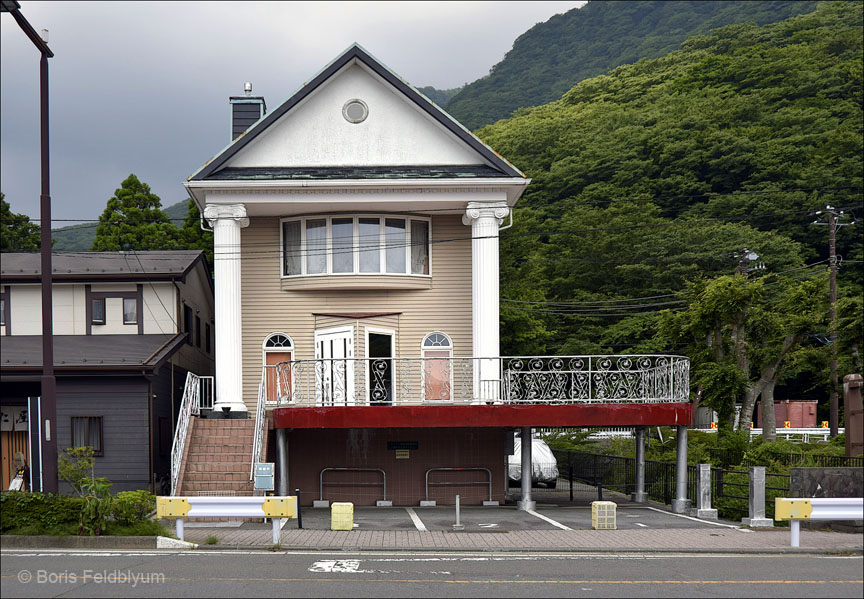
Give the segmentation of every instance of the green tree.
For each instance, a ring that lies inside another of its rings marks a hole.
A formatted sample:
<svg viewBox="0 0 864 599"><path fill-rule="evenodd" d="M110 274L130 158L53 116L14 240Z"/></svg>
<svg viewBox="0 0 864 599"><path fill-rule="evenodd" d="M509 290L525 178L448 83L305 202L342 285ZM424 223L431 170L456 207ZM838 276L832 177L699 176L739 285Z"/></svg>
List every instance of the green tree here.
<svg viewBox="0 0 864 599"><path fill-rule="evenodd" d="M173 225L161 208L160 198L151 192L150 187L138 179L133 173L122 183L108 203L99 220L92 249L94 251L148 250L183 249L183 241L178 228Z"/></svg>
<svg viewBox="0 0 864 599"><path fill-rule="evenodd" d="M0 192L0 251L25 251L39 250L41 246L40 226L30 222L30 218L23 214L12 213L10 203L5 201L5 195Z"/></svg>
<svg viewBox="0 0 864 599"><path fill-rule="evenodd" d="M188 214L182 229L183 240L185 245L185 249L193 249L204 250L210 265L213 266L213 232L201 230L201 226L200 212L195 202L190 198L188 202Z"/></svg>

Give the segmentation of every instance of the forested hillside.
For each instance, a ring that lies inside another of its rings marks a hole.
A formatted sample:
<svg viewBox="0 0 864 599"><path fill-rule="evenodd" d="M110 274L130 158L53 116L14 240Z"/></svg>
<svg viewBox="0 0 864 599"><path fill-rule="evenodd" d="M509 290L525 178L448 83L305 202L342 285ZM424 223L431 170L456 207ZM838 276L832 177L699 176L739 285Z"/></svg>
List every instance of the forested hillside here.
<svg viewBox="0 0 864 599"><path fill-rule="evenodd" d="M535 106L559 99L564 92L583 79L606 73L615 67L642 59L660 57L677 48L688 37L730 24L748 22L766 24L813 11L817 3L810 1L632 1L612 2L593 0L581 8L571 10L534 26L516 40L504 59L490 70L490 74L466 86L446 104L446 110L469 129L474 129L510 116L517 108Z"/></svg>
<svg viewBox="0 0 864 599"><path fill-rule="evenodd" d="M862 3L821 3L815 12L761 27L749 24L732 25L685 41L682 49L659 59L641 61L584 81L550 104L520 111L516 117L479 130L480 137L534 179L516 211L516 226L502 235L502 351L509 355L603 353L628 350L673 351L693 342L676 336L694 323L682 322L664 329L663 310L684 310L712 278L744 270L743 248L757 252L766 268L758 278L767 295L806 280L815 285L806 292L799 286L762 304L762 316L787 309L805 350L827 334L826 227L812 226L812 211L830 204L862 215ZM862 239L859 224L838 231L838 253L845 258L839 277L844 350L852 361L851 347L861 341ZM818 375L826 354L815 353L786 374L791 378ZM810 320L802 325L802 297L821 299L823 307L808 306ZM723 300L744 309L750 305L743 295Z"/></svg>

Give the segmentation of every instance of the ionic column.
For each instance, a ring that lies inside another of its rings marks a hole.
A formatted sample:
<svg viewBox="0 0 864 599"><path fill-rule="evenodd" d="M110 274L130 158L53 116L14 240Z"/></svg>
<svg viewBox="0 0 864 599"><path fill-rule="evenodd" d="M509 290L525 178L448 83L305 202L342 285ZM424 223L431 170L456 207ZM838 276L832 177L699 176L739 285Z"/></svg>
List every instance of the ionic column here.
<svg viewBox="0 0 864 599"><path fill-rule="evenodd" d="M469 202L466 213L463 217L463 224L472 226L472 314L473 354L474 358L496 358L500 355L499 340L499 242L498 235L499 227L509 214L510 209L505 202L484 203L480 202ZM500 378L499 360L495 359L475 360L474 371L474 399L481 403L500 400L498 382Z"/></svg>
<svg viewBox="0 0 864 599"><path fill-rule="evenodd" d="M241 229L249 225L244 204L230 205L210 205L205 207L204 216L214 231L215 315L215 335L216 397L214 407L214 416L230 409L230 417L245 417L248 410L242 399L242 321L241 298L241 264L240 259Z"/></svg>

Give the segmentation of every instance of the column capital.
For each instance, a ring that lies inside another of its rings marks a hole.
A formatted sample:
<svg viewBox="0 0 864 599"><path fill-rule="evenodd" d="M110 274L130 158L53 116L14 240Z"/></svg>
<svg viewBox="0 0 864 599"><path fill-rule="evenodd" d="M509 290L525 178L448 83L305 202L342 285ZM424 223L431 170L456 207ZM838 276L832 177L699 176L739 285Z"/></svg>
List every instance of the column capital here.
<svg viewBox="0 0 864 599"><path fill-rule="evenodd" d="M497 224L500 226L505 218L510 214L510 208L506 202L469 202L462 219L463 225L471 225L477 220L484 218L493 218L497 219Z"/></svg>
<svg viewBox="0 0 864 599"><path fill-rule="evenodd" d="M205 206L203 217L207 220L211 227L215 226L215 222L219 220L224 220L231 219L238 223L241 228L249 226L249 221L244 204L235 204L233 205L209 205Z"/></svg>

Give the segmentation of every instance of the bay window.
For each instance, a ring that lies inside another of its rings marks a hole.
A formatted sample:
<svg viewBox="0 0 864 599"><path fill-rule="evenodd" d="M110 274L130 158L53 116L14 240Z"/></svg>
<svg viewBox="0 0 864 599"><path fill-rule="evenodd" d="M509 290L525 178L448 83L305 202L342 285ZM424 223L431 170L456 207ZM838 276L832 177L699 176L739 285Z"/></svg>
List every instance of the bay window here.
<svg viewBox="0 0 864 599"><path fill-rule="evenodd" d="M409 217L364 215L360 216L341 216L288 219L282 221L282 277L311 275L345 274L430 275L430 219L420 217Z"/></svg>

